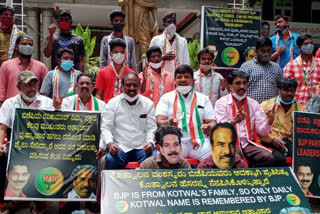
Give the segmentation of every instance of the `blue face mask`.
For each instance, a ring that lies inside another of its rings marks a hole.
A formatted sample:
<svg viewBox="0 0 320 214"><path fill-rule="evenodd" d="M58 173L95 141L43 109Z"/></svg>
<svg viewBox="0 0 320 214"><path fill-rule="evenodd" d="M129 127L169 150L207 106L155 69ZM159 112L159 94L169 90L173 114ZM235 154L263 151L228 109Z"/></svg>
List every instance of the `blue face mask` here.
<svg viewBox="0 0 320 214"><path fill-rule="evenodd" d="M73 68L74 64L72 60L61 60L61 66L64 71L68 71L72 69L70 68Z"/></svg>
<svg viewBox="0 0 320 214"><path fill-rule="evenodd" d="M288 102L284 101L280 96L280 99L279 99L281 103L286 104L284 105L289 105L295 102L294 98L292 101Z"/></svg>

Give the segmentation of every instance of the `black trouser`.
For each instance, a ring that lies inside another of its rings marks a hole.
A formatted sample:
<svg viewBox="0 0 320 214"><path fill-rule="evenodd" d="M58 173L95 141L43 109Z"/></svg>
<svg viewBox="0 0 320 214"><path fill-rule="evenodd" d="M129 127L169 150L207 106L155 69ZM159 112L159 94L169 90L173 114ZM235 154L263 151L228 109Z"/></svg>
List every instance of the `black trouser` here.
<svg viewBox="0 0 320 214"><path fill-rule="evenodd" d="M292 157L293 147L292 143L289 139L286 138L282 139L285 143L286 148L287 146L288 152L283 151L279 151L279 150L273 147L273 155L275 159L276 166L287 166L286 159L286 157Z"/></svg>

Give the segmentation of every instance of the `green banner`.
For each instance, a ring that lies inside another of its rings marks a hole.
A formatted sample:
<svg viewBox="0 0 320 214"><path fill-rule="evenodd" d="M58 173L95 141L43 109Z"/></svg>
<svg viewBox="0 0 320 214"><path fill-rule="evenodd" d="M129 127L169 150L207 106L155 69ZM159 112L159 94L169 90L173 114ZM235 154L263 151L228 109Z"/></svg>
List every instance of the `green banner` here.
<svg viewBox="0 0 320 214"><path fill-rule="evenodd" d="M294 119L293 154L293 168L297 178L300 184L306 195L306 196L320 198L320 170L319 166L320 154L320 114L313 113L299 112L294 112Z"/></svg>
<svg viewBox="0 0 320 214"><path fill-rule="evenodd" d="M50 111L26 109L16 109L7 168L7 175L5 194L5 200L53 200L76 201L80 200L87 201L96 201L96 194L97 161L95 156L99 145L100 127L100 113L92 112L72 112Z"/></svg>
<svg viewBox="0 0 320 214"><path fill-rule="evenodd" d="M102 190L101 213L105 213L152 214L168 213L175 214L222 214L281 213L289 213L288 210L293 211L305 211L305 213L311 213L311 208L294 178L290 168L257 168L255 169L208 170L128 170L114 171L106 170L102 172Z"/></svg>
<svg viewBox="0 0 320 214"><path fill-rule="evenodd" d="M251 59L255 52L255 47L256 39L260 37L261 12L254 10L242 10L202 6L201 34L202 48L208 47L214 51L216 56L215 61L215 65L222 67L240 67L242 63Z"/></svg>

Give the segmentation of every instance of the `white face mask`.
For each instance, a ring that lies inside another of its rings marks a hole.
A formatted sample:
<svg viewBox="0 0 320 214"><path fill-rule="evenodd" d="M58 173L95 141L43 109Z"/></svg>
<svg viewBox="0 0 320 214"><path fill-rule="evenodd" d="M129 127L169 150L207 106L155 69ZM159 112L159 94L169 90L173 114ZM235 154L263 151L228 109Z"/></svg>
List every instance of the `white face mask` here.
<svg viewBox="0 0 320 214"><path fill-rule="evenodd" d="M21 91L20 94L23 99L28 102L33 102L36 98L36 96L32 97L29 97L26 95Z"/></svg>
<svg viewBox="0 0 320 214"><path fill-rule="evenodd" d="M125 55L121 53L114 53L116 54L112 54L112 60L117 64L122 64L125 58Z"/></svg>
<svg viewBox="0 0 320 214"><path fill-rule="evenodd" d="M20 53L27 56L31 56L33 52L33 46L27 45L19 45L19 53Z"/></svg>
<svg viewBox="0 0 320 214"><path fill-rule="evenodd" d="M232 96L234 96L238 101L242 101L246 96L246 93L242 96L237 95L236 93L232 92Z"/></svg>
<svg viewBox="0 0 320 214"><path fill-rule="evenodd" d="M136 96L132 97L128 96L127 94L123 93L125 99L129 102L133 102L138 99L138 93Z"/></svg>
<svg viewBox="0 0 320 214"><path fill-rule="evenodd" d="M178 92L184 95L189 93L192 89L192 86L188 85L190 86L177 86L176 88Z"/></svg>
<svg viewBox="0 0 320 214"><path fill-rule="evenodd" d="M158 63L149 62L149 64L153 69L157 69L161 67L163 62L162 61Z"/></svg>
<svg viewBox="0 0 320 214"><path fill-rule="evenodd" d="M176 32L176 27L173 23L171 24L168 26L167 26L165 30L166 30L168 39L171 40L174 36Z"/></svg>

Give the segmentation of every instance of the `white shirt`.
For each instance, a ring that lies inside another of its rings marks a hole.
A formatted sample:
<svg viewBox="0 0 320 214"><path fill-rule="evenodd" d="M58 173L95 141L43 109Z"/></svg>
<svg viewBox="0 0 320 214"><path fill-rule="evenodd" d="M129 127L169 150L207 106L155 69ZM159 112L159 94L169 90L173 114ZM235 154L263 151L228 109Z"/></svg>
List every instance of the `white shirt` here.
<svg viewBox="0 0 320 214"><path fill-rule="evenodd" d="M64 98L62 103L61 110L75 110L74 107L75 98L76 100L78 95L77 93L76 95L74 95ZM79 105L80 111L88 111L88 107L89 101L85 106L82 102L80 98L79 99ZM98 99L97 98L99 108L98 111L99 112L103 112L104 109L106 105L102 100ZM99 146L100 147L104 148L104 143L103 145L102 137L100 137ZM93 111L96 111L93 105ZM101 122L102 120L102 113L101 115Z"/></svg>
<svg viewBox="0 0 320 214"><path fill-rule="evenodd" d="M194 73L195 86L194 84L194 86L195 90L208 96L210 95L210 90L212 86L212 94L211 98L209 97L214 109L214 107L216 102L219 98L228 94L228 92L226 89L222 91L221 88L220 83L220 79L223 79L223 76L220 74L216 72L212 71L207 75L202 74L202 82L201 80L202 91L200 91L199 82L200 84L200 70Z"/></svg>
<svg viewBox="0 0 320 214"><path fill-rule="evenodd" d="M174 41L171 45L168 39L167 40L167 44L166 53L164 51L165 47L164 40L165 42L165 37L164 32L163 34L153 37L150 43L150 47L153 46L157 46L161 48L162 52L163 55L167 54L167 53L172 52L174 53L174 49L177 42L177 44L176 53L178 61L181 64L186 64L190 65L190 61L188 47L187 40L176 33ZM164 61L165 65L164 70L166 70L170 72L173 77L174 77L175 68L174 64L175 60L170 60L172 61Z"/></svg>
<svg viewBox="0 0 320 214"><path fill-rule="evenodd" d="M106 145L111 142L117 144L124 152L128 152L134 149L142 149L145 144L150 142L154 144L154 133L157 128L155 117L155 111L153 102L148 98L138 94L138 99L135 105L130 106L127 102L122 93L112 99L108 102L104 111L103 111L101 128L102 138L105 146L101 148L106 148Z"/></svg>
<svg viewBox="0 0 320 214"><path fill-rule="evenodd" d="M24 104L23 108L21 105L21 97L20 93L14 97L7 99L3 104L0 109L0 123L5 125L10 128L12 128L14 119L15 117L15 112L16 108L21 108L34 109L38 102L39 102L38 107L35 109L48 110L53 110L53 103L51 99L45 96L43 96L39 94L36 95L36 99L29 105Z"/></svg>
<svg viewBox="0 0 320 214"><path fill-rule="evenodd" d="M81 198L76 192L74 188L68 193L68 199L81 199ZM85 199L96 199L96 195L92 192L90 196L87 198Z"/></svg>
<svg viewBox="0 0 320 214"><path fill-rule="evenodd" d="M204 120L216 120L215 112L208 97L205 95L201 93L197 92L195 92L197 96L197 102L200 120L203 123ZM168 117L169 120L173 118L173 112L175 96L176 90L174 90L165 94L161 97L156 109L156 116L161 115ZM184 99L186 110L186 116L187 122L189 122L190 116L190 112L191 104L193 97L193 93L189 93L189 94L186 99L183 95L182 98ZM191 142L190 130L189 129L189 123L188 126L188 131L187 133L183 133L182 141L183 143L190 142ZM183 129L182 128L182 120L179 120L179 128Z"/></svg>

